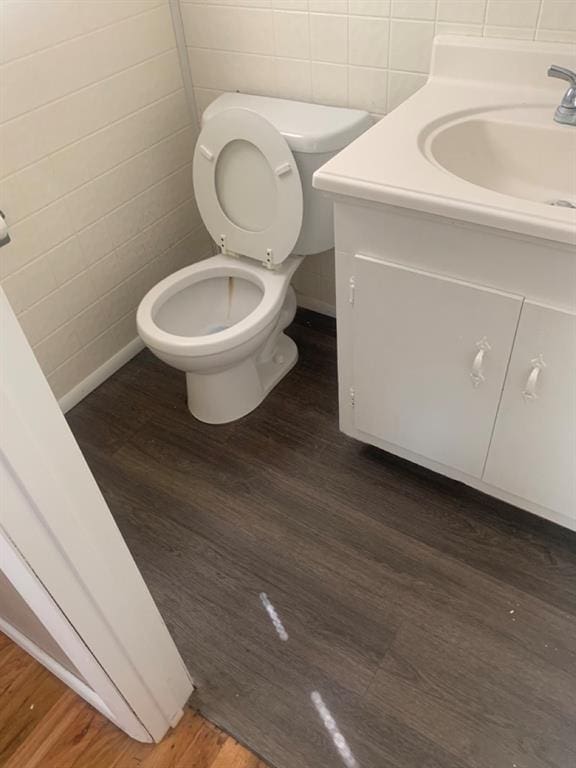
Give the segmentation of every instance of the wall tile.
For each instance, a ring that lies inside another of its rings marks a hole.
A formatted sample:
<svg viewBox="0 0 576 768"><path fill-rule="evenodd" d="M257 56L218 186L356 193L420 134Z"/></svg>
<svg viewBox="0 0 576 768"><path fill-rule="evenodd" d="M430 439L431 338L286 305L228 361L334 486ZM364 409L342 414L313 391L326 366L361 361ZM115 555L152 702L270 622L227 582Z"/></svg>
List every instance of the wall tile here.
<svg viewBox="0 0 576 768"><path fill-rule="evenodd" d="M388 17L390 13L390 0L349 0L349 14L354 15L364 15L378 17Z"/></svg>
<svg viewBox="0 0 576 768"><path fill-rule="evenodd" d="M169 9L164 4L153 11L133 17L118 24L44 50L28 58L14 61L4 65L0 82L0 121L8 120L112 75L128 67L146 60L173 47L174 40Z"/></svg>
<svg viewBox="0 0 576 768"><path fill-rule="evenodd" d="M309 61L305 60L283 59L275 59L276 82L275 91L275 95L281 98L309 101L312 97L311 92L311 65Z"/></svg>
<svg viewBox="0 0 576 768"><path fill-rule="evenodd" d="M27 309L56 289L57 285L47 259L43 258L38 258L3 281L3 287L15 312L19 313Z"/></svg>
<svg viewBox="0 0 576 768"><path fill-rule="evenodd" d="M180 90L112 125L94 133L88 137L67 147L52 155L51 160L54 175L59 181L59 185L66 193L86 183L186 127L189 123L189 114L184 91Z"/></svg>
<svg viewBox="0 0 576 768"><path fill-rule="evenodd" d="M25 218L62 196L63 190L58 177L54 175L51 159L47 158L27 167L23 170L0 181L0 197L4 209L9 212L11 225Z"/></svg>
<svg viewBox="0 0 576 768"><path fill-rule="evenodd" d="M182 10L186 41L189 46L231 51L265 54L272 54L274 50L273 14L270 10L255 8L193 5L183 4Z"/></svg>
<svg viewBox="0 0 576 768"><path fill-rule="evenodd" d="M484 32L485 36L495 38L520 39L529 40L533 40L534 33L532 29L524 27L511 27L493 26L485 25Z"/></svg>
<svg viewBox="0 0 576 768"><path fill-rule="evenodd" d="M568 30L558 30L538 29L536 33L536 39L540 41L555 42L566 43L564 44L576 43L576 31Z"/></svg>
<svg viewBox="0 0 576 768"><path fill-rule="evenodd" d="M349 0L308 0L309 6L309 10L314 13L329 13L344 14L348 13L348 4Z"/></svg>
<svg viewBox="0 0 576 768"><path fill-rule="evenodd" d="M73 236L44 254L42 258L46 261L55 279L56 285L60 286L67 282L75 275L89 268L91 264L77 236Z"/></svg>
<svg viewBox="0 0 576 768"><path fill-rule="evenodd" d="M486 0L438 0L437 17L439 21L446 21L464 23L483 23L486 7Z"/></svg>
<svg viewBox="0 0 576 768"><path fill-rule="evenodd" d="M576 4L571 0L542 0L542 8L540 22L540 27L544 29L552 29L570 31L576 31Z"/></svg>
<svg viewBox="0 0 576 768"><path fill-rule="evenodd" d="M325 104L336 106L346 106L348 98L347 73L347 67L340 65L316 62L313 62L311 66L312 82L312 98L316 103Z"/></svg>
<svg viewBox="0 0 576 768"><path fill-rule="evenodd" d="M74 225L78 230L91 224L125 203L161 179L176 171L191 159L194 145L195 133L192 128L186 128L135 157L117 166L109 172L95 178L70 194L65 199Z"/></svg>
<svg viewBox="0 0 576 768"><path fill-rule="evenodd" d="M56 397L61 397L82 381L95 370L106 362L136 335L133 310L126 317L110 327L100 336L67 360L47 377Z"/></svg>
<svg viewBox="0 0 576 768"><path fill-rule="evenodd" d="M427 79L425 75L403 72L398 72L390 71L389 76L388 105L388 110L392 110L398 106L423 86L425 85Z"/></svg>
<svg viewBox="0 0 576 768"><path fill-rule="evenodd" d="M434 20L436 15L436 0L392 0L391 15L393 18L408 19Z"/></svg>
<svg viewBox="0 0 576 768"><path fill-rule="evenodd" d="M199 87L229 91L239 90L245 92L259 94L270 94L274 92L275 82L275 72L273 58L262 56L206 50L195 48L189 48L189 59L195 85Z"/></svg>
<svg viewBox="0 0 576 768"><path fill-rule="evenodd" d="M82 343L78 335L77 329L71 325L65 325L51 334L33 348L36 357L45 374L49 374L68 359L71 356L79 352L82 347Z"/></svg>
<svg viewBox="0 0 576 768"><path fill-rule="evenodd" d="M47 105L0 126L0 174L8 175L81 138L118 120L182 87L182 83L178 59L175 51L169 51L153 59L144 62L62 99Z"/></svg>
<svg viewBox="0 0 576 768"><path fill-rule="evenodd" d="M540 0L488 0L485 22L490 26L515 27L515 28L524 27L529 28L533 31L537 21L541 3Z"/></svg>
<svg viewBox="0 0 576 768"><path fill-rule="evenodd" d="M305 13L276 11L273 15L274 23L274 30L275 52L278 57L306 59L310 56L310 42L309 15Z"/></svg>
<svg viewBox="0 0 576 768"><path fill-rule="evenodd" d="M195 102L199 119L205 110L209 105L224 92L220 90L204 88L194 87L194 94Z"/></svg>
<svg viewBox="0 0 576 768"><path fill-rule="evenodd" d="M346 63L348 54L348 16L333 14L310 14L310 27L311 55L313 60L337 63Z"/></svg>
<svg viewBox="0 0 576 768"><path fill-rule="evenodd" d="M387 113L388 71L381 69L362 68L349 66L348 101L349 106L354 108L363 109L372 113Z"/></svg>
<svg viewBox="0 0 576 768"><path fill-rule="evenodd" d="M11 33L4 36L0 61L7 61L25 56L137 14L152 10L162 4L165 0L49 0L11 0L3 4L3 24Z"/></svg>
<svg viewBox="0 0 576 768"><path fill-rule="evenodd" d="M33 346L52 333L70 319L67 305L63 302L59 291L55 290L47 296L19 315L18 319L28 339L29 343Z"/></svg>
<svg viewBox="0 0 576 768"><path fill-rule="evenodd" d="M308 4L308 0L271 0L271 7L274 9L281 10L294 11L307 12L309 9Z"/></svg>
<svg viewBox="0 0 576 768"><path fill-rule="evenodd" d="M429 70L434 34L434 24L427 22L392 20L390 35L390 69L403 70L415 72L428 72Z"/></svg>
<svg viewBox="0 0 576 768"><path fill-rule="evenodd" d="M389 21L386 19L351 16L349 23L349 62L354 65L360 65L385 68L388 62L389 32Z"/></svg>
<svg viewBox="0 0 576 768"><path fill-rule="evenodd" d="M64 200L59 200L11 227L11 242L2 248L2 257L0 261L0 277L4 277L17 271L52 248L73 236L74 231L68 209ZM8 219L10 223L10 211L7 209Z"/></svg>
<svg viewBox="0 0 576 768"><path fill-rule="evenodd" d="M467 24L455 22L449 22L437 21L435 29L437 35L442 34L478 36L483 36L483 24Z"/></svg>

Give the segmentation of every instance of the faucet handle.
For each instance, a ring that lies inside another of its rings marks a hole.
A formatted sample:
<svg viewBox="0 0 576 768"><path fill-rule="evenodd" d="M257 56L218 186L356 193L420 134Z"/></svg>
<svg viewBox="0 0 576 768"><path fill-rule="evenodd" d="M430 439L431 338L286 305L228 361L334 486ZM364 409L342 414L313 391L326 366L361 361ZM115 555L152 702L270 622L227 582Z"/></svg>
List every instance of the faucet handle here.
<svg viewBox="0 0 576 768"><path fill-rule="evenodd" d="M557 65L553 65L549 67L548 72L547 71L548 76L564 80L570 83L574 86L576 86L576 72L566 68Z"/></svg>
<svg viewBox="0 0 576 768"><path fill-rule="evenodd" d="M559 123L576 126L576 72L569 69L555 65L551 65L548 70L548 76L564 80L569 83L568 87L564 94L560 103L555 112L554 120Z"/></svg>

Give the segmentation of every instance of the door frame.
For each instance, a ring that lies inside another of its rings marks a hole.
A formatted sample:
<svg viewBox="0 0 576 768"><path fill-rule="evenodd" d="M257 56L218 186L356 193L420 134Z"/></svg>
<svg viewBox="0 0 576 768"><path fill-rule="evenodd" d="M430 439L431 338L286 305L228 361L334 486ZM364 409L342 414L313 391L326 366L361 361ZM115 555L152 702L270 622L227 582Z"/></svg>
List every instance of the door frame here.
<svg viewBox="0 0 576 768"><path fill-rule="evenodd" d="M2 339L0 350L0 457L2 470L25 503L3 504L0 510L0 564L4 572L41 619L65 652L76 661L77 668L114 720L126 733L141 741L158 741L180 719L184 706L193 689L192 680L69 427L4 294L0 288L0 324Z"/></svg>

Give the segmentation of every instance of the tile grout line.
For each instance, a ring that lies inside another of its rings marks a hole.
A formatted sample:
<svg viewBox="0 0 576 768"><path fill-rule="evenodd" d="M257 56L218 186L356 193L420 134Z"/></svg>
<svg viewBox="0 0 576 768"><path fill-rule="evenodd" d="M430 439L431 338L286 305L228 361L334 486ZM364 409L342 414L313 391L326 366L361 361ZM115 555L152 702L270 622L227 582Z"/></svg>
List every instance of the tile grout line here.
<svg viewBox="0 0 576 768"><path fill-rule="evenodd" d="M176 51L176 47L170 47L144 59L136 62L120 69L102 78L86 84L63 95L26 110L5 120L0 120L0 128L8 125L45 108L64 101L77 94L106 82L122 74L168 54L173 51Z"/></svg>
<svg viewBox="0 0 576 768"><path fill-rule="evenodd" d="M118 170L123 166L144 155L151 150L155 149L162 144L187 131L195 129L192 123L188 123L183 127L179 128L166 136L133 155L119 162L85 182L78 186L60 195L48 203L39 208L34 212L15 222L13 226L19 226L41 213L51 206L61 201L64 201L87 187L91 184ZM84 229L96 222L91 222L81 228ZM50 159L54 153L43 159Z"/></svg>
<svg viewBox="0 0 576 768"><path fill-rule="evenodd" d="M80 40L91 35L96 35L105 30L130 22L134 19L157 12L159 8L163 8L165 4L163 0L158 0L157 4L153 7L133 14L96 28L73 36L23 55L4 61L0 65L0 70L11 65L25 61L37 55L45 53L48 51L57 49L72 42Z"/></svg>
<svg viewBox="0 0 576 768"><path fill-rule="evenodd" d="M177 241L166 248L160 253L147 261L124 278L89 304L83 307L81 311L75 314L33 345L33 348L36 348L67 326L72 324L92 309L109 296L116 290L125 284L152 264L163 257L170 251L176 248L196 234L202 234L204 227L202 223L199 223ZM104 259L116 252L113 251L104 257ZM66 285L73 281L76 278L72 278ZM52 293L58 292L58 289Z"/></svg>
<svg viewBox="0 0 576 768"><path fill-rule="evenodd" d="M19 319L28 312L36 307L44 301L68 286L80 277L105 260L115 254L118 256L118 250L142 236L149 229L155 229L158 223L170 217L177 210L194 201L194 197L188 197L160 218L119 246L114 248L103 256L64 282L28 307L17 315ZM122 283L122 281L84 307L55 328L32 345L36 347L66 325L93 307ZM149 264L186 238L196 230L200 231L203 226L202 222L198 222L181 239L147 261L143 266ZM136 269L127 276L125 281L140 270ZM75 239L72 236L69 240Z"/></svg>
<svg viewBox="0 0 576 768"><path fill-rule="evenodd" d="M0 178L0 185L27 171L37 165L62 152L114 127L147 110L172 97L180 91L185 91L180 84L179 86L159 97L116 119L76 139L46 153L38 157L34 160L7 175ZM20 223L36 213L36 211L18 220L13 223ZM64 194L72 192L81 187L77 187ZM39 208L38 211L43 209Z"/></svg>

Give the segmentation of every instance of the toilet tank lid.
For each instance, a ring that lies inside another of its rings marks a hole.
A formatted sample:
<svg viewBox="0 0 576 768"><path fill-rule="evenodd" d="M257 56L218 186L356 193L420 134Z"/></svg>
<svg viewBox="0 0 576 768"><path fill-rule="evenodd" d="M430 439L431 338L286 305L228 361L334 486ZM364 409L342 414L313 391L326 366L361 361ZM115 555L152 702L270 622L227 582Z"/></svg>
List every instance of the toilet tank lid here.
<svg viewBox="0 0 576 768"><path fill-rule="evenodd" d="M343 148L369 128L372 124L372 120L368 112L353 109L333 107L275 98L236 93L225 93L220 96L207 107L202 116L202 124L221 111L231 108L245 108L257 112L275 126L284 137L293 151L305 153L318 153L338 151Z"/></svg>

